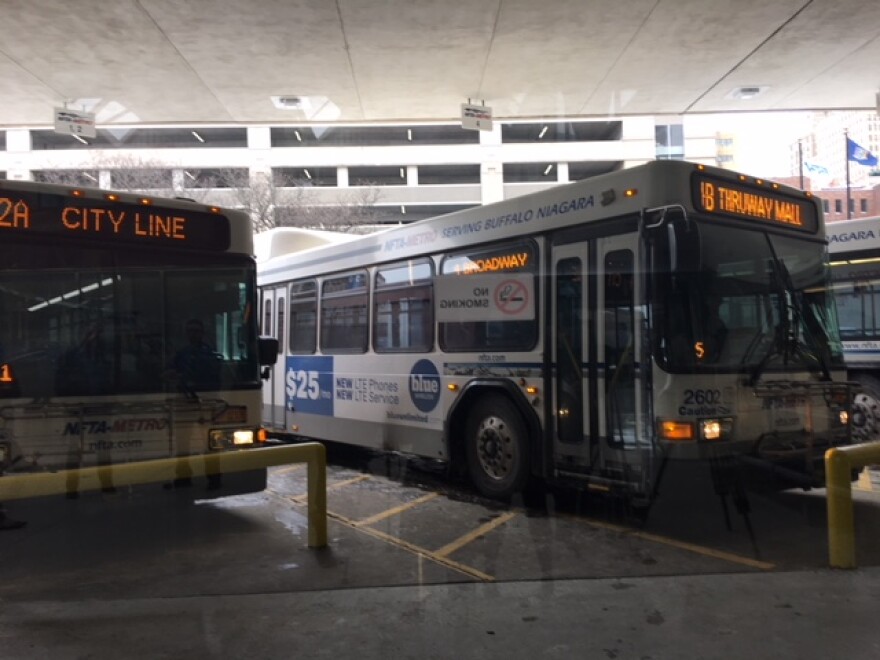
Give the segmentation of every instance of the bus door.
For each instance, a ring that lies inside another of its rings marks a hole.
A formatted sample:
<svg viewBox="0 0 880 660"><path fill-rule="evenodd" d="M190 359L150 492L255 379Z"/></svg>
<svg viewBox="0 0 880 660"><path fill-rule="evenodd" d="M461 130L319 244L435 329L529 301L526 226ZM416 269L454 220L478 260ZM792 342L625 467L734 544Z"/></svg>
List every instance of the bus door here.
<svg viewBox="0 0 880 660"><path fill-rule="evenodd" d="M552 260L553 276L553 310L554 318L553 361L556 367L553 377L553 405L555 422L553 452L557 462L586 466L592 464L589 437L591 395L587 355L588 327L587 301L588 243L555 247Z"/></svg>
<svg viewBox="0 0 880 660"><path fill-rule="evenodd" d="M279 351L276 365L271 369L269 378L263 386L263 424L270 429L285 429L285 409L286 405L285 390L285 374L286 348L285 335L286 289L285 285L276 287L267 287L263 289L261 335L275 337L279 342Z"/></svg>
<svg viewBox="0 0 880 660"><path fill-rule="evenodd" d="M643 489L652 481L654 468L650 430L646 426L650 418L645 408L648 401L645 390L649 371L645 356L646 319L642 286L643 278L637 276L640 250L638 236L633 234L597 239L596 264L596 313L598 430L602 445L601 453L604 469L634 485L640 484Z"/></svg>

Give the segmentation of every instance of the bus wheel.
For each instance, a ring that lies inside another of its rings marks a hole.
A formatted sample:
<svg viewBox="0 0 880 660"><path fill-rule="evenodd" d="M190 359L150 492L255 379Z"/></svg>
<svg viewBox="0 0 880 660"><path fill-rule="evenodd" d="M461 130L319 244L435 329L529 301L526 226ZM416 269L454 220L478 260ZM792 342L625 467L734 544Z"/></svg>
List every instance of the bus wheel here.
<svg viewBox="0 0 880 660"><path fill-rule="evenodd" d="M859 443L877 440L880 435L880 383L875 378L868 376L858 376L856 379L860 386L853 399L852 418L852 432L854 440Z"/></svg>
<svg viewBox="0 0 880 660"><path fill-rule="evenodd" d="M526 426L520 414L510 400L505 396L494 394L483 398L473 407L468 416L466 428L466 455L468 471L472 482L483 495L495 498L507 498L524 489L529 476L528 445Z"/></svg>

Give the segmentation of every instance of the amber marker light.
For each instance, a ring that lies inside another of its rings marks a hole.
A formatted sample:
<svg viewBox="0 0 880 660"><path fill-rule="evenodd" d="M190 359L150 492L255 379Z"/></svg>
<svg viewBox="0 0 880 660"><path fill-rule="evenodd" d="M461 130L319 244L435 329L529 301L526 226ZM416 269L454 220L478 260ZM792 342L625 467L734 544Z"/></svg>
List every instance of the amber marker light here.
<svg viewBox="0 0 880 660"><path fill-rule="evenodd" d="M150 205L152 204L152 200L148 198L141 198L138 200L140 204L145 205Z"/></svg>
<svg viewBox="0 0 880 660"><path fill-rule="evenodd" d="M526 388L526 392L531 395L537 394L538 392L538 387L534 386L527 386Z"/></svg>
<svg viewBox="0 0 880 660"><path fill-rule="evenodd" d="M456 383L448 383L447 385L447 389L452 392L454 392L458 391L459 387Z"/></svg>
<svg viewBox="0 0 880 660"><path fill-rule="evenodd" d="M637 189L633 188L631 189L626 189L624 193L625 197L635 197L638 193Z"/></svg>
<svg viewBox="0 0 880 660"><path fill-rule="evenodd" d="M268 441L268 431L264 428L260 428L257 435L257 439L259 443L264 443Z"/></svg>
<svg viewBox="0 0 880 660"><path fill-rule="evenodd" d="M216 214L219 214L223 211L218 207L210 207L210 211Z"/></svg>
<svg viewBox="0 0 880 660"><path fill-rule="evenodd" d="M119 196L115 194L108 194L104 197L109 201L119 201Z"/></svg>
<svg viewBox="0 0 880 660"><path fill-rule="evenodd" d="M692 423L686 422L681 422L669 420L665 420L660 422L660 434L662 439L672 441L690 441L694 440L694 427Z"/></svg>
<svg viewBox="0 0 880 660"><path fill-rule="evenodd" d="M71 191L71 195L75 197L83 197L85 193L81 190L76 189Z"/></svg>

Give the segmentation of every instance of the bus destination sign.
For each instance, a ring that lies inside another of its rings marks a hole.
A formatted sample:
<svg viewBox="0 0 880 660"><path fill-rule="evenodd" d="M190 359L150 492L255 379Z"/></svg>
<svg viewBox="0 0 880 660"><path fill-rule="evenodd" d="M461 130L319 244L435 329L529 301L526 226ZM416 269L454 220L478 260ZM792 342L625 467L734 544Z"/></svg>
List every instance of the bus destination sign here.
<svg viewBox="0 0 880 660"><path fill-rule="evenodd" d="M25 191L0 190L0 235L66 236L72 238L124 243L131 245L176 247L200 250L223 251L230 246L230 232L228 220L221 214L146 204L140 205Z"/></svg>
<svg viewBox="0 0 880 660"><path fill-rule="evenodd" d="M693 198L697 210L710 214L770 223L814 233L818 230L818 215L816 205L808 199L795 197L789 194L743 183L733 182L701 174L695 174L692 183Z"/></svg>

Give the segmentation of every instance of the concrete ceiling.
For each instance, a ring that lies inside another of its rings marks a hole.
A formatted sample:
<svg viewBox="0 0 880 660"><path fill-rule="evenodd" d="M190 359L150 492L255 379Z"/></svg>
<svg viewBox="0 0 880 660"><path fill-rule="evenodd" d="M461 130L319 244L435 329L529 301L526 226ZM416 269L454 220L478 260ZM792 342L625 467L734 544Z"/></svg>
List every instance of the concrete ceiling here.
<svg viewBox="0 0 880 660"><path fill-rule="evenodd" d="M98 124L352 122L458 120L462 102L486 102L498 118L543 117L595 117L806 109L875 109L880 81L880 0L1 0L0 5L0 127L52 125L54 108L70 100L70 108L95 111ZM271 96L301 97L301 108L283 111L272 105ZM733 90L756 86L762 92L752 99L733 98Z"/></svg>

